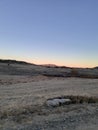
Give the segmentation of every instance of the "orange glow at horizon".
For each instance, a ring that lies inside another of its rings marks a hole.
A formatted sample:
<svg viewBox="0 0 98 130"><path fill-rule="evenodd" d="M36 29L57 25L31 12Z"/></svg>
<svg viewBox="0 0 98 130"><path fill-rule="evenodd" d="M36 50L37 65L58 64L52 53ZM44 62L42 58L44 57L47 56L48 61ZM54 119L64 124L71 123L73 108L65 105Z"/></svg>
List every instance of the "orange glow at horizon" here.
<svg viewBox="0 0 98 130"><path fill-rule="evenodd" d="M73 63L65 62L67 63L59 61L54 61L54 63L51 59L51 61L47 60L29 60L26 62L28 62L40 65L51 64L59 66L73 67L78 67L87 68L85 67L89 68L92 67L90 68L97 66L96 64L92 63L92 64L88 62L89 63L77 63L79 62L75 63Z"/></svg>
<svg viewBox="0 0 98 130"><path fill-rule="evenodd" d="M59 66L75 67L80 67L84 68L88 67L87 68L98 66L98 63L97 65L95 61L91 62L92 61L83 61L85 62L78 60L80 61L76 60L78 61L71 60L67 60L65 61L59 60L47 59L43 59L35 58L37 59L31 58L33 59L29 58L25 57L26 58L18 57L13 57L13 56L9 58L3 56L1 59L8 59L15 60L24 61L34 64L42 65L49 64L53 64Z"/></svg>

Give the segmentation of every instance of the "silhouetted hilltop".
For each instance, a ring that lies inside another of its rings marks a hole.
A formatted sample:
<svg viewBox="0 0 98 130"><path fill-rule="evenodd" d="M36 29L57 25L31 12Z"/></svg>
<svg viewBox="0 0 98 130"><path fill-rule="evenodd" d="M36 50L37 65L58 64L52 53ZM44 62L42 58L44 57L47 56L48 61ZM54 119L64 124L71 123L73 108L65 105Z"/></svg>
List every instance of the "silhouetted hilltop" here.
<svg viewBox="0 0 98 130"><path fill-rule="evenodd" d="M8 60L0 59L0 63L13 64L25 64L23 65L30 64L30 65L32 64L24 61L11 60L7 59ZM33 63L33 65L34 65L34 64Z"/></svg>
<svg viewBox="0 0 98 130"><path fill-rule="evenodd" d="M94 69L98 69L98 66L97 66L95 67L94 68Z"/></svg>
<svg viewBox="0 0 98 130"><path fill-rule="evenodd" d="M53 64L43 64L45 65L41 65L48 68L69 68L71 67L64 66L60 66Z"/></svg>

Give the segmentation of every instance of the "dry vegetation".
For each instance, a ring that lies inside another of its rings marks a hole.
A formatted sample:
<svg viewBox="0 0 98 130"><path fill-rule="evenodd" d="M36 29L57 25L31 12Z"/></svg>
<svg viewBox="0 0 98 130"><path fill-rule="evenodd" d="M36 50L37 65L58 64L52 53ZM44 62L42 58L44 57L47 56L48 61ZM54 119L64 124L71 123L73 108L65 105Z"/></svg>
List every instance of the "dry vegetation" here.
<svg viewBox="0 0 98 130"><path fill-rule="evenodd" d="M59 114L63 112L68 112L75 111L80 109L81 106L82 108L89 103L98 103L98 98L94 97L80 96L74 96L70 95L72 96L55 97L58 98L68 98L72 100L71 104L63 105L64 106L59 106L56 108L55 109L47 107L45 104L41 105L34 105L36 106L32 105L18 106L15 108L16 107L3 110L0 110L0 120L4 120L7 119L12 120L17 123L27 122L31 119L29 118L30 116L32 121L32 118L36 116L37 115L41 116L42 115L46 116L56 113L54 114ZM79 104L83 104L82 106L80 105L79 107ZM76 105L73 105L74 104Z"/></svg>
<svg viewBox="0 0 98 130"><path fill-rule="evenodd" d="M19 62L15 61L11 62L7 61L0 61L0 130L12 130L10 129L17 130L17 129L22 130L27 129L36 130L37 128L42 130L41 125L40 127L39 122L45 126L45 120L49 121L48 122L48 123L53 121L57 119L60 121L54 125L60 127L61 115L64 114L63 118L67 117L66 118L65 122L66 126L66 130L71 130L73 129L69 128L71 122L70 117L77 120L79 119L73 116L79 114L81 115L81 120L83 121L82 116L84 120L89 117L90 120L92 116L90 116L86 115L89 111L93 116L95 120L95 122L98 121L96 115L97 117L98 97L98 70L97 68L87 69L89 68L84 69L80 68L70 68L62 66L61 67L55 66L38 66L33 64L33 65L23 62ZM50 108L46 106L45 102L49 99L53 99L56 98L67 98L71 99L71 103L69 105L65 105L59 106L55 108ZM42 129L49 130L51 127L51 122L49 126L48 124L47 127ZM24 128L24 124L28 124L26 128ZM81 114L85 113L85 119L84 119L84 115ZM67 129L67 126L66 121L69 125ZM77 122L74 122L74 125L76 125ZM34 126L29 128L30 124L32 126ZM55 130L58 128L53 128L53 130ZM54 126L52 123L52 127ZM73 125L72 128L74 128ZM10 63L9 65L7 64ZM85 121L84 124L85 126ZM98 129L93 129L96 130Z"/></svg>
<svg viewBox="0 0 98 130"><path fill-rule="evenodd" d="M86 96L77 96L73 95L69 96L71 95L67 95L65 96L52 98L49 99L57 99L55 98L60 99L64 99L62 98L67 99L71 99L71 103L69 104L76 104L89 103L98 103L98 97L94 97L90 96L92 97Z"/></svg>

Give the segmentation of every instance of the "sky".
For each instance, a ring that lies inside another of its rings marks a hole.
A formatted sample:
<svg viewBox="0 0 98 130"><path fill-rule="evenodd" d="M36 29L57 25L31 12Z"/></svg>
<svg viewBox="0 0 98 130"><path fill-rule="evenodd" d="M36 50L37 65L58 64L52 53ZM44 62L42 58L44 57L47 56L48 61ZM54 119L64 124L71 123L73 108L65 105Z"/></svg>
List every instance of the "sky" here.
<svg viewBox="0 0 98 130"><path fill-rule="evenodd" d="M68 66L73 67L91 67L98 66L98 0L0 0L0 59L12 59L26 61L31 63L42 64L52 64Z"/></svg>

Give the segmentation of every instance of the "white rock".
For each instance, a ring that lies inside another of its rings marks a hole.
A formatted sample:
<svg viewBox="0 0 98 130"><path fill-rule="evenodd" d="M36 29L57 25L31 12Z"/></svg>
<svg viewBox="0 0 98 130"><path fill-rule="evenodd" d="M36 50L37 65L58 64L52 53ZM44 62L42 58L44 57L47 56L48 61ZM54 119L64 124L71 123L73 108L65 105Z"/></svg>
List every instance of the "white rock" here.
<svg viewBox="0 0 98 130"><path fill-rule="evenodd" d="M69 99L63 99L65 98L61 99L55 98L56 99L51 99L47 100L46 104L48 105L46 106L51 106L55 107L61 105L70 103L72 101Z"/></svg>

